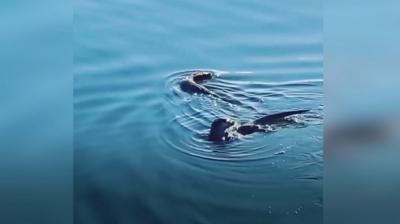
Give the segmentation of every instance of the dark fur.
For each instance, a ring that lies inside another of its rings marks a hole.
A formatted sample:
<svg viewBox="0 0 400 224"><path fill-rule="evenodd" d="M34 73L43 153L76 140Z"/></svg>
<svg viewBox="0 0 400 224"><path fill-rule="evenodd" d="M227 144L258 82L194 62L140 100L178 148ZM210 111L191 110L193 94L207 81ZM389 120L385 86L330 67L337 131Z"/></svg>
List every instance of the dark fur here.
<svg viewBox="0 0 400 224"><path fill-rule="evenodd" d="M212 123L208 138L211 141L225 141L230 140L230 135L232 132L236 132L242 135L246 135L251 134L257 132L266 132L260 125L265 125L274 124L282 122L286 122L284 118L291 115L300 114L310 111L308 110L297 110L295 111L291 111L278 113L264 116L264 117L257 119L251 123L246 124L235 127L235 122L228 119L224 119L220 118L217 119Z"/></svg>
<svg viewBox="0 0 400 224"><path fill-rule="evenodd" d="M196 71L198 72L193 72L190 76L186 77L180 84L180 87L182 91L192 94L196 93L201 94L209 94L214 95L213 92L212 92L202 85L199 84L205 81L205 80L209 80L213 78L213 73L211 72Z"/></svg>

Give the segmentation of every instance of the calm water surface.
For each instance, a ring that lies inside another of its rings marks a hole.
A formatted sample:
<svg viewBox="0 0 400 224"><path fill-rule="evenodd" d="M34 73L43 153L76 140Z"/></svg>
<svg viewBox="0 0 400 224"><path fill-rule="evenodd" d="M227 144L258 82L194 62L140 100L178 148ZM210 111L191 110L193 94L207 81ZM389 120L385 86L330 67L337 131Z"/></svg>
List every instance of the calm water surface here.
<svg viewBox="0 0 400 224"><path fill-rule="evenodd" d="M219 1L137 0L80 0L75 2L74 30L74 116L75 158L75 223L158 223L215 223L219 224L266 223L322 223L322 186L323 164L322 135L323 60L322 55L322 2L315 0L300 1L244 0ZM206 136L211 122L218 117L227 117L242 121L249 121L265 114L294 109L311 109L309 113L291 118L291 124L267 134L259 133L244 137L224 145L208 142ZM208 96L188 95L179 89L178 83L188 72L197 69L213 70L219 76L206 84L215 91L238 100L242 103L235 105Z"/></svg>

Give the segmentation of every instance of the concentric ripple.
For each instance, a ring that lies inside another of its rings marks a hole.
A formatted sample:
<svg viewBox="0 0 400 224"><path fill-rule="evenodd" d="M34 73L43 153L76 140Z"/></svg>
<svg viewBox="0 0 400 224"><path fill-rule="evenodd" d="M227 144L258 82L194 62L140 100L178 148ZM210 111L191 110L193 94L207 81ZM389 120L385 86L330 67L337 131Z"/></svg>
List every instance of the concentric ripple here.
<svg viewBox="0 0 400 224"><path fill-rule="evenodd" d="M310 114L293 116L290 120L289 129L303 128L309 125L320 125L322 121L321 104L312 108L304 102L315 102L315 98L321 98L321 93L318 92L322 84L322 80L317 79L296 81L277 81L265 82L257 80L257 74L246 72L230 72L214 70L207 70L215 73L216 77L202 84L219 95L225 98L238 100L237 104L208 95L191 95L182 91L179 86L179 82L196 70L173 73L167 77L165 88L166 93L164 103L165 108L168 112L169 116L161 131L161 140L170 148L189 155L212 160L237 161L266 159L284 153L298 143L294 141L279 141L285 131L281 126L267 133L257 133L250 136L243 136L228 143L220 144L208 141L207 136L212 121L217 118L230 118L242 122L248 122L269 113L295 109L311 109ZM294 106L289 108L280 108L280 104L288 106L288 102ZM251 80L253 76L254 82L240 80ZM283 142L277 145L276 142Z"/></svg>

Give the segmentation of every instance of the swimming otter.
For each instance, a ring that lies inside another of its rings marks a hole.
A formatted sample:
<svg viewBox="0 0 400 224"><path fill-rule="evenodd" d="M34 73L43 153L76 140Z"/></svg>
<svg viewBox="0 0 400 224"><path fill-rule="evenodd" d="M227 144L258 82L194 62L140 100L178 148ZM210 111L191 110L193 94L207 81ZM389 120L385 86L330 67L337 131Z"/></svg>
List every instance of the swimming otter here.
<svg viewBox="0 0 400 224"><path fill-rule="evenodd" d="M184 78L184 80L180 82L180 86L181 90L190 94L195 94L193 93L201 94L210 95L221 100L232 104L237 105L243 106L250 109L255 110L253 107L246 105L239 101L221 93L218 94L212 91L203 85L200 84L204 83L207 79L208 80L212 79L215 75L215 73L210 71L193 71L189 76Z"/></svg>
<svg viewBox="0 0 400 224"><path fill-rule="evenodd" d="M238 134L245 135L251 134L257 132L266 132L266 129L262 126L284 122L285 120L284 118L291 115L300 114L310 111L308 110L297 110L295 111L291 111L278 113L264 116L250 123L244 124L242 125L230 119L220 118L214 120L211 126L210 131L208 136L208 140L217 142L220 141L226 141L231 140L234 135L238 133Z"/></svg>
<svg viewBox="0 0 400 224"><path fill-rule="evenodd" d="M205 87L199 84L207 80L213 79L214 73L210 72L200 71L196 71L191 74L191 75L187 77L180 83L180 87L183 91L191 94L195 93L202 94L206 94L215 95L213 92L209 90Z"/></svg>

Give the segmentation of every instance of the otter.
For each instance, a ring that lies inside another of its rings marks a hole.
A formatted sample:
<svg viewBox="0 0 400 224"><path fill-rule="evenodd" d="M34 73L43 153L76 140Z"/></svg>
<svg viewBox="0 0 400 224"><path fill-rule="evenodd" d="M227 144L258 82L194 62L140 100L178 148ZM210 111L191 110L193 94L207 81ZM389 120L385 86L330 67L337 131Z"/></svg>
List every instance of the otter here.
<svg viewBox="0 0 400 224"><path fill-rule="evenodd" d="M228 118L219 118L213 121L211 125L210 131L208 137L210 141L218 142L231 140L234 136L238 134L243 135L248 135L257 132L265 132L267 131L265 127L267 125L275 124L285 122L285 118L291 115L300 114L308 112L310 110L296 110L290 111L277 113L265 116L255 120L252 122L243 124L243 125Z"/></svg>
<svg viewBox="0 0 400 224"><path fill-rule="evenodd" d="M190 74L190 75L186 77L180 82L180 86L181 90L187 93L192 94L200 94L209 95L226 102L231 104L243 106L250 109L255 110L255 108L251 107L252 106L244 105L242 102L220 93L218 94L213 91L212 91L203 85L202 85L205 81L210 80L214 77L216 76L214 72L208 71L195 71Z"/></svg>
<svg viewBox="0 0 400 224"><path fill-rule="evenodd" d="M190 76L186 77L185 78L180 84L180 87L182 91L192 94L195 93L200 94L202 94L217 95L211 91L202 85L201 85L205 80L209 80L213 78L214 74L213 72L199 71L195 71L197 72L193 72Z"/></svg>

